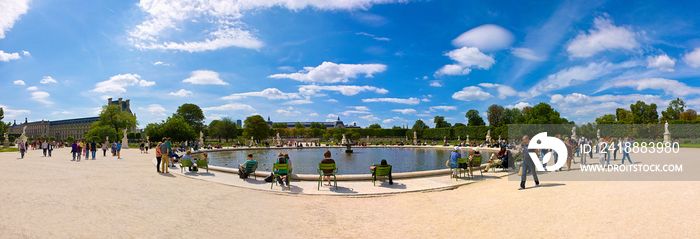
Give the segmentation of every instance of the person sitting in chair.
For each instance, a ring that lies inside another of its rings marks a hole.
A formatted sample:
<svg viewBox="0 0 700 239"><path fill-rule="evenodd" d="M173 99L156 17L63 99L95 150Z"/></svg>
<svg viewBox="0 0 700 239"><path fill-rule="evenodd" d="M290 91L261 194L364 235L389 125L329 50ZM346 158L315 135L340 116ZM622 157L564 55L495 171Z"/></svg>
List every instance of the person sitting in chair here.
<svg viewBox="0 0 700 239"><path fill-rule="evenodd" d="M392 185L393 185L392 175L391 174L391 165L388 165L386 159L382 159L379 165L377 165L375 164L370 167L370 169L373 177L376 173L376 167L379 166L389 166L390 168L388 176L389 180L389 184Z"/></svg>
<svg viewBox="0 0 700 239"><path fill-rule="evenodd" d="M185 155L181 158L184 162L184 160L189 160L192 164L194 166L189 167L189 170L192 172L197 172L198 170L196 166L196 161L195 159L191 157L191 152L192 151L188 150Z"/></svg>
<svg viewBox="0 0 700 239"><path fill-rule="evenodd" d="M286 186L289 186L288 179L288 173L291 173L289 168L287 169L277 169L275 172L281 176L277 178L278 183L283 186L284 184L285 186L284 182L287 182ZM288 158L288 155L286 154L279 153L278 155L277 164L288 164L289 167L291 167L291 163Z"/></svg>
<svg viewBox="0 0 700 239"><path fill-rule="evenodd" d="M247 173L246 170L247 167L255 167L253 166L257 165L257 161L253 160L253 156L252 154L248 154L248 160L244 162L245 163L239 165L239 177L243 178L247 178L248 177L250 173Z"/></svg>
<svg viewBox="0 0 700 239"><path fill-rule="evenodd" d="M487 161L487 165L485 169L481 172L488 172L488 171L492 165L492 164L499 163L505 167L507 166L507 157L508 151L504 148L506 147L502 147L500 151L498 152L497 157L495 154L491 154L491 158Z"/></svg>
<svg viewBox="0 0 700 239"><path fill-rule="evenodd" d="M320 163L324 164L328 164L335 163L335 162L332 158L331 160L332 153L328 150L327 149L324 153L324 157L325 157ZM333 169L325 169L323 170L324 176L324 178L327 179L328 183L329 184L325 186L331 186L331 177L329 177L333 175Z"/></svg>

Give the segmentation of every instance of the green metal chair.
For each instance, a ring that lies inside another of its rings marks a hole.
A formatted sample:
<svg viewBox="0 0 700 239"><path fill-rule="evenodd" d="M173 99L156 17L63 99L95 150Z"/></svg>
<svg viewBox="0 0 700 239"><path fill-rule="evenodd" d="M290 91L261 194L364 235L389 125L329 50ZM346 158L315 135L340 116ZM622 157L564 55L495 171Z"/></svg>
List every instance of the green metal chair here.
<svg viewBox="0 0 700 239"><path fill-rule="evenodd" d="M258 163L256 162L253 164L246 164L245 167L244 173L249 174L253 174L255 179L257 180L257 178L255 174L255 172L257 169Z"/></svg>
<svg viewBox="0 0 700 239"><path fill-rule="evenodd" d="M201 159L203 160L197 160L196 162L196 166L199 168L206 168L207 172L208 173L209 173L208 170L208 163L206 159Z"/></svg>
<svg viewBox="0 0 700 239"><path fill-rule="evenodd" d="M273 181L271 184L271 190L273 187L277 182L276 178L280 176L280 174L276 171L283 170L288 171L289 167L289 164L280 164L274 163L272 172L274 176ZM288 172L286 183L287 181L287 185L289 185L289 174Z"/></svg>
<svg viewBox="0 0 700 239"><path fill-rule="evenodd" d="M453 168L452 166L451 169L451 170L455 170L455 175L458 177L455 177L455 178L457 182L459 174L461 171L463 177L465 173L465 170L460 167L462 163L463 164L467 164L468 162L468 158L458 158L457 161L457 167Z"/></svg>
<svg viewBox="0 0 700 239"><path fill-rule="evenodd" d="M318 174L319 172L319 177L317 190L320 190L320 184L321 186L323 180L323 176L326 176L323 170L333 170L332 175L334 179L334 184L336 191L337 189L337 183L336 176L338 169L335 164L336 163L331 163L327 164L319 163L319 167L317 170Z"/></svg>
<svg viewBox="0 0 700 239"><path fill-rule="evenodd" d="M184 168L187 167L192 167L194 166L192 162L190 160L186 160L180 159L181 169L181 173L184 173Z"/></svg>
<svg viewBox="0 0 700 239"><path fill-rule="evenodd" d="M476 170L480 172L482 179L483 177L483 173L480 168L482 160L482 157L478 156L480 157L472 157L472 160L469 166L470 167L472 167L472 172L471 176L472 180L474 178L473 173L474 167L476 167Z"/></svg>
<svg viewBox="0 0 700 239"><path fill-rule="evenodd" d="M376 183L377 177L385 177L385 178L389 176L391 172L392 166L390 165L379 165L375 167L375 171L372 178L373 185L376 186Z"/></svg>

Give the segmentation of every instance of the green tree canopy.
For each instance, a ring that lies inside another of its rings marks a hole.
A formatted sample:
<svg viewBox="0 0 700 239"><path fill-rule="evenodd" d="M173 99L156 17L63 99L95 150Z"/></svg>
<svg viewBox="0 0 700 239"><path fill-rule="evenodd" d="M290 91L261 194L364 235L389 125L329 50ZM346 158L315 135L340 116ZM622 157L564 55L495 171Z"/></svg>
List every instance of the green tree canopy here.
<svg viewBox="0 0 700 239"><path fill-rule="evenodd" d="M489 125L493 127L498 127L502 125L502 121L504 113L504 107L496 104L492 104L494 105L489 106L487 110L487 118L489 122Z"/></svg>
<svg viewBox="0 0 700 239"><path fill-rule="evenodd" d="M258 115L254 115L246 118L244 125L245 125L243 132L243 137L248 138L253 137L253 139L258 140L264 140L268 137L269 131L269 126L262 116Z"/></svg>
<svg viewBox="0 0 700 239"><path fill-rule="evenodd" d="M630 110L632 114L632 123L637 124L654 124L659 122L658 118L657 106L653 103L649 105L642 101L638 101L634 104L630 104Z"/></svg>
<svg viewBox="0 0 700 239"><path fill-rule="evenodd" d="M96 122L95 122L91 128L84 134L83 138L88 139L95 137L99 138L98 142L102 142L106 141L106 137L108 137L113 141L117 140L118 139L117 135L118 135L117 131L113 128L107 125L99 125L95 126Z"/></svg>
<svg viewBox="0 0 700 239"><path fill-rule="evenodd" d="M176 114L183 118L187 124L193 127L193 128L198 135L200 131L204 131L205 126L204 123L205 117L203 112L200 107L194 104L186 103L177 108Z"/></svg>
<svg viewBox="0 0 700 239"><path fill-rule="evenodd" d="M617 119L616 115L608 114L607 114L595 119L596 124L600 125L601 124L613 124L616 120Z"/></svg>
<svg viewBox="0 0 700 239"><path fill-rule="evenodd" d="M225 118L222 118L220 126L223 130L223 136L227 141L230 139L234 139L238 137L239 131L239 130L235 122L232 118L228 117L223 117Z"/></svg>
<svg viewBox="0 0 700 239"><path fill-rule="evenodd" d="M617 108L616 111L616 120L619 122L631 122L632 120L632 116L631 111L623 108Z"/></svg>
<svg viewBox="0 0 700 239"><path fill-rule="evenodd" d="M166 120L161 126L161 131L164 136L171 138L174 142L197 139L198 134L194 132L194 128L187 123L182 117L176 114L174 114Z"/></svg>
<svg viewBox="0 0 700 239"><path fill-rule="evenodd" d="M456 123L451 127L466 127L466 125L462 123Z"/></svg>
<svg viewBox="0 0 700 239"><path fill-rule="evenodd" d="M519 116L521 115L521 113L520 109L516 108L509 109L511 108L506 108L504 111L502 116L501 117L501 125L503 125L514 124Z"/></svg>
<svg viewBox="0 0 700 239"><path fill-rule="evenodd" d="M0 107L0 138L3 137L4 137L4 133L8 131L10 126L10 123L7 123L7 124L3 121L4 117L4 111L2 107Z"/></svg>
<svg viewBox="0 0 700 239"><path fill-rule="evenodd" d="M298 129L305 129L305 126L299 122L296 122L295 124L295 128Z"/></svg>
<svg viewBox="0 0 700 239"><path fill-rule="evenodd" d="M687 109L685 112L681 113L680 118L680 120L697 120L697 113L695 110L691 109Z"/></svg>
<svg viewBox="0 0 700 239"><path fill-rule="evenodd" d="M371 124L368 128L369 129L381 129L381 125L380 125L376 123L375 124Z"/></svg>
<svg viewBox="0 0 700 239"><path fill-rule="evenodd" d="M121 132L121 130L126 128L135 127L137 123L135 116L125 111L122 111L120 107L116 105L106 105L108 106L103 106L100 114L100 118L96 123L93 123L92 127L105 125L114 128L116 132ZM117 134L117 137L122 137L122 134Z"/></svg>
<svg viewBox="0 0 700 239"><path fill-rule="evenodd" d="M662 111L662 121L669 120L676 120L680 119L680 114L684 112L685 110L685 102L679 98L676 99L671 101L668 106L666 111Z"/></svg>
<svg viewBox="0 0 700 239"><path fill-rule="evenodd" d="M283 123L273 123L272 128L277 129L284 128L288 128L287 124Z"/></svg>
<svg viewBox="0 0 700 239"><path fill-rule="evenodd" d="M425 122L420 119L417 119L412 128L414 130L422 130L427 129L430 127L424 123Z"/></svg>
<svg viewBox="0 0 700 239"><path fill-rule="evenodd" d="M479 114L479 111L472 109L467 112L465 116L468 120L468 126L480 126L485 125L485 123L483 119Z"/></svg>
<svg viewBox="0 0 700 239"><path fill-rule="evenodd" d="M392 129L394 130L399 129L403 129L399 126L393 126Z"/></svg>
<svg viewBox="0 0 700 239"><path fill-rule="evenodd" d="M445 122L444 116L435 116L434 121L435 125L436 124L435 128L447 128L451 127L451 124L446 121Z"/></svg>
<svg viewBox="0 0 700 239"><path fill-rule="evenodd" d="M326 125L321 123L315 122L311 122L310 127L310 129L326 129L327 127Z"/></svg>
<svg viewBox="0 0 700 239"><path fill-rule="evenodd" d="M528 114L524 114L518 117L515 123L522 124L566 124L571 123L566 118L561 118L559 112L555 111L548 103L541 102L533 107L528 109Z"/></svg>

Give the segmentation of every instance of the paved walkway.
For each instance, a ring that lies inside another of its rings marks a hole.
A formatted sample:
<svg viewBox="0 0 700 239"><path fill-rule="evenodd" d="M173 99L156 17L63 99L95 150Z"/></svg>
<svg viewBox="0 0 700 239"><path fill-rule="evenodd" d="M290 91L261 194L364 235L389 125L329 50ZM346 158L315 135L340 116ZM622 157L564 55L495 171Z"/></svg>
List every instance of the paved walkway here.
<svg viewBox="0 0 700 239"><path fill-rule="evenodd" d="M474 179L469 179L460 177L458 181L446 175L393 180L393 185L388 184L388 179L384 180L378 180L375 187L371 180L351 181L337 181L338 188L322 185L319 190L317 181L295 180L290 180L290 186L280 186L277 184L270 188L270 183L265 182L263 177L258 176L245 179L240 179L237 174L212 170L207 173L205 169L200 169L198 173L195 173L180 169L179 163L176 163L176 168L170 168L169 172L174 174L181 175L188 177L231 186L284 194L349 196L367 196L429 191L435 191L453 189L463 185L481 181L503 177L508 174L504 172L496 172L490 171L483 174L483 178L476 170ZM155 166L156 161L154 158L152 161Z"/></svg>

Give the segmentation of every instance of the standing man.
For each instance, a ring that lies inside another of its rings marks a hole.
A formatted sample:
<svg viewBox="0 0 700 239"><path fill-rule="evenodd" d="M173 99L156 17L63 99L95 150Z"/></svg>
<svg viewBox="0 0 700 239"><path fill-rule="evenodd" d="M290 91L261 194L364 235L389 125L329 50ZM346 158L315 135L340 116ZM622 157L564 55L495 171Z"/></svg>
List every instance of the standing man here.
<svg viewBox="0 0 700 239"><path fill-rule="evenodd" d="M165 137L162 139L164 142L165 143L161 143L159 149L162 155L169 158L168 153L167 139ZM161 172L164 173L169 173L168 164L168 159L166 158L162 160L161 165Z"/></svg>
<svg viewBox="0 0 700 239"><path fill-rule="evenodd" d="M530 140L529 136L525 135L524 137L523 135L523 158L522 171L521 182L520 186L518 190L520 190L525 189L525 185L527 173L529 170L532 174L533 178L535 182L535 187L539 187L539 182L534 164L533 160L529 154L528 151L528 147Z"/></svg>
<svg viewBox="0 0 700 239"><path fill-rule="evenodd" d="M45 157L47 156L48 144L46 141L43 141L42 146L42 148L44 156Z"/></svg>
<svg viewBox="0 0 700 239"><path fill-rule="evenodd" d="M93 140L91 144L90 150L92 154L92 159L95 160L96 152L97 148L96 148L97 146L94 140Z"/></svg>
<svg viewBox="0 0 700 239"><path fill-rule="evenodd" d="M122 159L120 157L120 153L122 145L122 143L121 142L117 142L116 150L118 159Z"/></svg>
<svg viewBox="0 0 700 239"><path fill-rule="evenodd" d="M51 153L53 149L55 142L56 141L52 142L54 143L48 144L47 148L48 146L48 156L51 157Z"/></svg>

